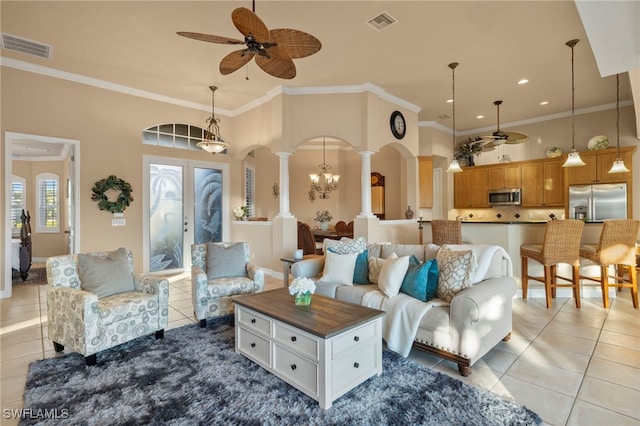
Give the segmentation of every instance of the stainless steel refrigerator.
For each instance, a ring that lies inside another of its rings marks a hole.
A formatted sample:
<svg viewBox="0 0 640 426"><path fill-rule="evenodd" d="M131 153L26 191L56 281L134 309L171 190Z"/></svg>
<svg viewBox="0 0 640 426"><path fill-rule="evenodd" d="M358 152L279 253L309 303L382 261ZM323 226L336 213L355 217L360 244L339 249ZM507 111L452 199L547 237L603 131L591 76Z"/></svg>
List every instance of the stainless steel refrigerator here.
<svg viewBox="0 0 640 426"><path fill-rule="evenodd" d="M570 185L569 190L569 209L568 214L576 218L583 218L579 215L586 213L586 221L603 221L609 219L627 219L627 186L625 182L619 184Z"/></svg>

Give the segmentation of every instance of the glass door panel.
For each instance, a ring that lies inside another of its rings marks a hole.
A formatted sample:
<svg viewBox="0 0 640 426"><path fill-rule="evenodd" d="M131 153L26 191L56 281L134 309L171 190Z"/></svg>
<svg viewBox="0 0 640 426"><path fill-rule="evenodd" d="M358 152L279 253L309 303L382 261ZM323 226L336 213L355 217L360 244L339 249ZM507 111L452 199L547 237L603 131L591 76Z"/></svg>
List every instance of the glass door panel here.
<svg viewBox="0 0 640 426"><path fill-rule="evenodd" d="M222 241L222 234L223 212L222 206L223 182L223 175L222 170L217 169L201 168L196 167L193 169L194 183L194 243L217 242Z"/></svg>

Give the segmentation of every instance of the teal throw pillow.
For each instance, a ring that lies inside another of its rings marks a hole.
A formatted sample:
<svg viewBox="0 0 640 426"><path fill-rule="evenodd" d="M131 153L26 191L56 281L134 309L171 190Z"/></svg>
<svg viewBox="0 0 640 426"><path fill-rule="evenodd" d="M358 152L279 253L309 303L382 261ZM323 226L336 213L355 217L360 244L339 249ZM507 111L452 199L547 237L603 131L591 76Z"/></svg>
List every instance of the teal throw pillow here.
<svg viewBox="0 0 640 426"><path fill-rule="evenodd" d="M368 250L365 250L357 256L353 278L353 284L370 284L368 277ZM328 251L334 253L339 253L333 248L329 246Z"/></svg>
<svg viewBox="0 0 640 426"><path fill-rule="evenodd" d="M435 295L438 283L438 269L436 259L430 259L421 264L414 255L410 260L410 265L403 281L400 291L422 301L426 302L432 299Z"/></svg>

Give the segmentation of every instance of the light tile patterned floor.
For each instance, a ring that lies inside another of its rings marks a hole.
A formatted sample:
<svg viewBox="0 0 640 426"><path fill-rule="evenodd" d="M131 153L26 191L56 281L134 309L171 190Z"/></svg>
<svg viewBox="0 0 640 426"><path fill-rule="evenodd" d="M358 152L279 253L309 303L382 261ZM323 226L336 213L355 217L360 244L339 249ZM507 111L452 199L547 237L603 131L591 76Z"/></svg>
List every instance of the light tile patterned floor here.
<svg viewBox="0 0 640 426"><path fill-rule="evenodd" d="M482 387L524 405L537 412L549 425L640 425L640 311L633 309L627 289L613 301L610 310L603 309L599 299L582 299L582 309L576 309L572 299L557 299L552 310L546 309L543 299L513 299L514 319L512 338L507 342L502 342L472 368L472 374L464 379L459 375L455 364L413 349L409 357L427 366L473 385ZM47 335L46 300L46 285L25 285L13 287L13 298L0 300L0 371L1 385L0 403L2 410L1 425L17 425L17 420L5 418L5 409L17 409L23 406L22 396L29 363L42 358L57 356ZM173 280L170 285L170 329L196 322L192 311L190 280ZM281 287L282 280L266 277L266 289Z"/></svg>

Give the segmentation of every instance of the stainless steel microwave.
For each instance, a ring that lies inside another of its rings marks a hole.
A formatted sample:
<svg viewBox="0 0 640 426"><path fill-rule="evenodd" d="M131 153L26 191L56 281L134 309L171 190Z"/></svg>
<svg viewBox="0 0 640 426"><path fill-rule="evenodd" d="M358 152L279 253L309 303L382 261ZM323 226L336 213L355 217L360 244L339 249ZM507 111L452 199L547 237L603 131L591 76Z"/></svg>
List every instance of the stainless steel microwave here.
<svg viewBox="0 0 640 426"><path fill-rule="evenodd" d="M496 206L521 205L521 188L503 188L501 189L490 189L488 192L488 204L491 206Z"/></svg>

